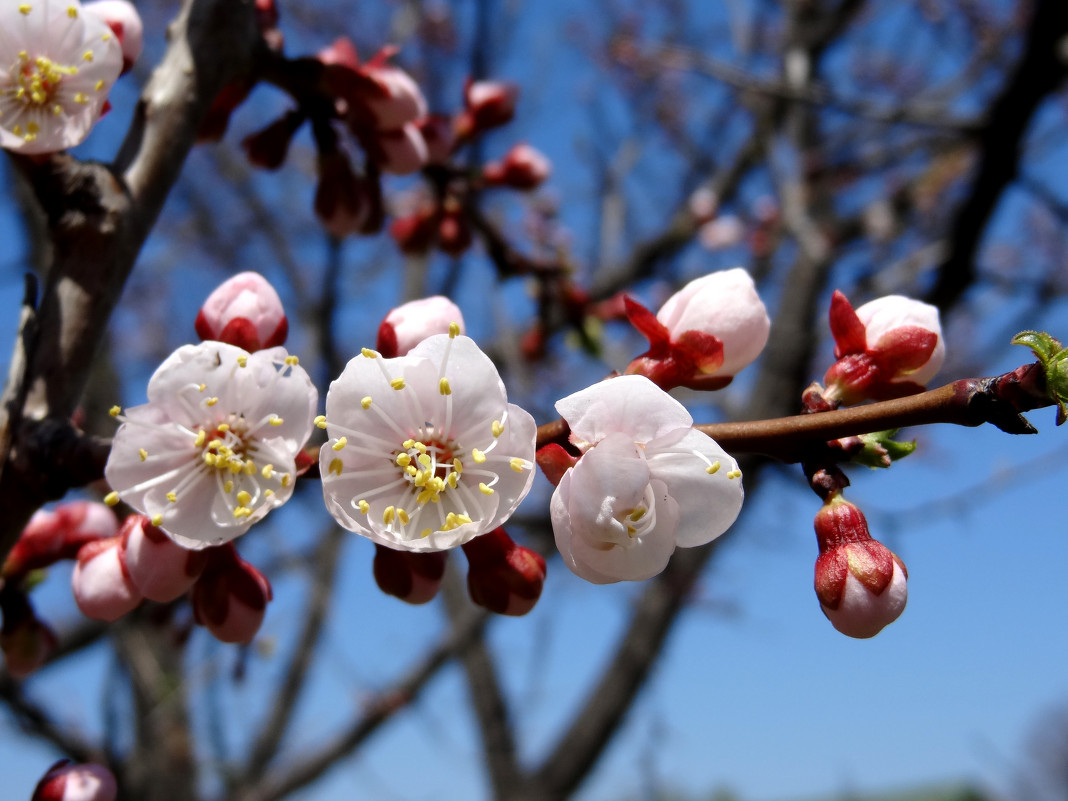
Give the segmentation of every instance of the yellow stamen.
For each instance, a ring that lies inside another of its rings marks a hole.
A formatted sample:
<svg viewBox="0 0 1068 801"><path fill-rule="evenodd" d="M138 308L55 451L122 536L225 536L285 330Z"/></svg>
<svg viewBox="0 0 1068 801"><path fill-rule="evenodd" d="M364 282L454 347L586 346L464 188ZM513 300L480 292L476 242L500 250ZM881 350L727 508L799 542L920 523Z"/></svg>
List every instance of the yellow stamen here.
<svg viewBox="0 0 1068 801"><path fill-rule="evenodd" d="M347 437L342 436L331 446L334 451L340 452L347 444Z"/></svg>
<svg viewBox="0 0 1068 801"><path fill-rule="evenodd" d="M271 479L275 472L275 470L272 464L267 464L262 468L261 472L262 476L266 479Z"/></svg>
<svg viewBox="0 0 1068 801"><path fill-rule="evenodd" d="M410 522L410 518L407 512L402 508L397 508L397 517L401 524L406 525Z"/></svg>
<svg viewBox="0 0 1068 801"><path fill-rule="evenodd" d="M494 494L494 490L490 487L484 483L479 483L479 491L486 495L490 495Z"/></svg>
<svg viewBox="0 0 1068 801"><path fill-rule="evenodd" d="M237 493L236 498L237 502L242 506L248 506L251 501L251 495L247 490L242 490Z"/></svg>
<svg viewBox="0 0 1068 801"><path fill-rule="evenodd" d="M389 382L391 387L395 390L400 390L404 389L406 385L404 379L400 377L393 379Z"/></svg>
<svg viewBox="0 0 1068 801"><path fill-rule="evenodd" d="M281 417L275 414L272 414L269 419L269 424L276 427L283 425L284 421Z"/></svg>
<svg viewBox="0 0 1068 801"><path fill-rule="evenodd" d="M384 508L382 520L383 520L383 524L389 525L394 520L395 514L395 507L391 505Z"/></svg>
<svg viewBox="0 0 1068 801"><path fill-rule="evenodd" d="M517 457L513 457L510 461L510 466L512 470L518 472L522 472L529 465L526 461L522 459Z"/></svg>
<svg viewBox="0 0 1068 801"><path fill-rule="evenodd" d="M329 467L328 472L339 476L342 474L343 466L343 461L339 458L334 458L330 463Z"/></svg>
<svg viewBox="0 0 1068 801"><path fill-rule="evenodd" d="M369 503L365 500L358 500L357 506L360 512L367 514L370 508Z"/></svg>
<svg viewBox="0 0 1068 801"><path fill-rule="evenodd" d="M721 463L717 460L707 467L705 469L706 473L711 475L717 473L721 466Z"/></svg>
<svg viewBox="0 0 1068 801"><path fill-rule="evenodd" d="M194 443L196 447L201 447L205 443L207 434L204 430L200 430L197 435L195 439Z"/></svg>
<svg viewBox="0 0 1068 801"><path fill-rule="evenodd" d="M299 364L299 358L295 355L289 355L284 359L284 363L289 366L295 366Z"/></svg>
<svg viewBox="0 0 1068 801"><path fill-rule="evenodd" d="M177 502L177 496L175 492L171 491L171 492L166 493L165 497L169 502L173 503Z"/></svg>
<svg viewBox="0 0 1068 801"><path fill-rule="evenodd" d="M120 500L119 494L115 490L106 494L103 500L106 505L110 506L114 506L118 504Z"/></svg>
<svg viewBox="0 0 1068 801"><path fill-rule="evenodd" d="M742 476L742 471L739 469L730 470L726 475L728 479L734 479L738 478Z"/></svg>
<svg viewBox="0 0 1068 801"><path fill-rule="evenodd" d="M497 420L494 420L491 427L492 433L495 438L499 437L503 432L504 428L501 422Z"/></svg>
<svg viewBox="0 0 1068 801"><path fill-rule="evenodd" d="M481 464L485 462L487 458L484 453L480 450L476 448L471 448L471 454L473 459L476 463Z"/></svg>
<svg viewBox="0 0 1068 801"><path fill-rule="evenodd" d="M115 405L109 409L109 413L111 417L116 417L121 414L121 406Z"/></svg>
<svg viewBox="0 0 1068 801"><path fill-rule="evenodd" d="M162 525L163 519L163 514L155 514L151 519L152 525L158 527Z"/></svg>
<svg viewBox="0 0 1068 801"><path fill-rule="evenodd" d="M321 429L326 429L327 423L325 415L318 415L314 420L314 424Z"/></svg>
<svg viewBox="0 0 1068 801"><path fill-rule="evenodd" d="M439 381L439 394L446 396L451 395L451 387L449 381L446 377L442 377Z"/></svg>
<svg viewBox="0 0 1068 801"><path fill-rule="evenodd" d="M218 403L218 397L214 396L208 398L205 402L206 406L212 407Z"/></svg>
<svg viewBox="0 0 1068 801"><path fill-rule="evenodd" d="M241 355L237 357L237 362L239 366L243 368L247 366L248 359L247 355Z"/></svg>
<svg viewBox="0 0 1068 801"><path fill-rule="evenodd" d="M361 353L364 357L373 359L379 355L374 351L365 347L361 349Z"/></svg>
<svg viewBox="0 0 1068 801"><path fill-rule="evenodd" d="M234 486L234 482L228 479L224 482L223 487L225 494L230 494L233 490Z"/></svg>
<svg viewBox="0 0 1068 801"><path fill-rule="evenodd" d="M405 467L409 467L411 460L411 456L407 452L403 452L398 454L395 461L398 466Z"/></svg>
<svg viewBox="0 0 1068 801"><path fill-rule="evenodd" d="M448 329L448 333L450 338L454 338L460 334L460 328L458 323L454 322L450 322Z"/></svg>
<svg viewBox="0 0 1068 801"><path fill-rule="evenodd" d="M142 448L138 451L141 462L147 461L148 453L145 449Z"/></svg>

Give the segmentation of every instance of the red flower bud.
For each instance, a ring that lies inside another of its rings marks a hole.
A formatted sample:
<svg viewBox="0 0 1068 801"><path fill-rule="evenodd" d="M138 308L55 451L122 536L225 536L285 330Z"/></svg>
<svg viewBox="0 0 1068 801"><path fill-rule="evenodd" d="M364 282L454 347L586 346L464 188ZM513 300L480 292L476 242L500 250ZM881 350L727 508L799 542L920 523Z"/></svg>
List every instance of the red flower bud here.
<svg viewBox="0 0 1068 801"><path fill-rule="evenodd" d="M40 510L34 514L6 559L0 576L7 580L18 578L33 570L47 567L60 560L75 558L81 547L87 543L102 538L114 536L118 528L118 522L113 511L104 504L87 501L75 501L60 505L53 510Z"/></svg>
<svg viewBox="0 0 1068 801"><path fill-rule="evenodd" d="M820 553L815 565L815 589L824 613L836 629L848 636L859 638L871 638L901 615L907 602L907 571L902 561L886 547L869 536L867 521L860 509L835 494L816 515L815 527Z"/></svg>
<svg viewBox="0 0 1068 801"><path fill-rule="evenodd" d="M522 616L531 611L541 594L546 574L546 563L539 553L515 544L501 527L491 531L470 541L462 546L469 563L467 582L469 594L473 602L496 613L511 616Z"/></svg>
<svg viewBox="0 0 1068 801"><path fill-rule="evenodd" d="M413 605L425 604L434 598L440 587L443 578L447 555L445 551L420 553L395 550L376 543L373 570L376 583L383 592Z"/></svg>
<svg viewBox="0 0 1068 801"><path fill-rule="evenodd" d="M302 113L295 111L290 111L265 128L246 137L241 144L251 165L275 171L284 163L291 139L305 119Z"/></svg>
<svg viewBox="0 0 1068 801"><path fill-rule="evenodd" d="M253 640L263 621L267 604L273 597L269 581L253 566L239 557L231 543L210 550L209 563L193 587L192 602L195 619L222 642L248 644Z"/></svg>
<svg viewBox="0 0 1068 801"><path fill-rule="evenodd" d="M519 91L515 85L496 81L481 81L473 82L468 80L465 90L465 107L456 121L455 128L457 137L462 140L468 139L486 130L506 124L513 118Z"/></svg>
<svg viewBox="0 0 1068 801"><path fill-rule="evenodd" d="M342 238L349 235L362 233L378 219L376 207L379 203L377 182L357 175L353 171L347 156L337 151L331 153L321 154L319 158L319 180L314 199L314 210L326 229L335 237Z"/></svg>
<svg viewBox="0 0 1068 801"><path fill-rule="evenodd" d="M536 188L548 178L551 172L551 163L541 152L523 142L512 147L501 161L487 163L483 169L483 178L488 185L500 185L522 190L528 190Z"/></svg>

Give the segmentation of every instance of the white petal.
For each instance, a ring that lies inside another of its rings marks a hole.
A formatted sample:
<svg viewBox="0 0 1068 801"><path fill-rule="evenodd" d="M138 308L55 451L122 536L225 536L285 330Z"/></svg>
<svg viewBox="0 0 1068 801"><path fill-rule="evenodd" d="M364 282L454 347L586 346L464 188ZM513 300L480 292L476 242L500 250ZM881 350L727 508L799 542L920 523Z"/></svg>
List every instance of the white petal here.
<svg viewBox="0 0 1068 801"><path fill-rule="evenodd" d="M740 511L744 496L741 477L730 478L738 463L709 437L691 429L682 439L668 445L656 440L647 446L646 452L651 476L666 483L679 508L680 520L675 543L680 547L691 547L704 544L716 538L732 525ZM720 466L710 475L706 469L718 462Z"/></svg>
<svg viewBox="0 0 1068 801"><path fill-rule="evenodd" d="M694 421L685 407L643 376L629 375L606 380L559 400L554 407L568 423L575 441L596 443L613 433L625 433L635 442L644 443L680 428L689 428Z"/></svg>
<svg viewBox="0 0 1068 801"><path fill-rule="evenodd" d="M453 420L448 434L460 438L465 437L472 428L492 424L492 420L500 420L505 412L507 402L505 387L492 360L481 351L473 340L463 335L451 339L446 335L437 335L425 339L410 352L410 356L428 358L439 370L439 375L447 379L450 385L453 408Z"/></svg>

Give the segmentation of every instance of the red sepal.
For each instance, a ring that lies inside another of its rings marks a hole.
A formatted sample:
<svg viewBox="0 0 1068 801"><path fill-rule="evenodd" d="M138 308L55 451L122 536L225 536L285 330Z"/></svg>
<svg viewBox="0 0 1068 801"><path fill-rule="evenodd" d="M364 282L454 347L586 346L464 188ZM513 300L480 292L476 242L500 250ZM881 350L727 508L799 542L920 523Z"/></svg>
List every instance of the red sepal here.
<svg viewBox="0 0 1068 801"><path fill-rule="evenodd" d="M652 350L658 346L667 346L670 342L670 334L668 330L647 307L625 295L623 299L626 316L633 326L648 339Z"/></svg>
<svg viewBox="0 0 1068 801"><path fill-rule="evenodd" d="M840 359L844 354L862 353L867 349L866 330L846 296L840 290L835 290L831 300L829 319L830 329L835 342L835 358Z"/></svg>
<svg viewBox="0 0 1068 801"><path fill-rule="evenodd" d="M560 445L556 443L549 443L536 451L535 460L548 480L556 487L566 471L577 463L578 459L570 454Z"/></svg>
<svg viewBox="0 0 1068 801"><path fill-rule="evenodd" d="M384 319L379 328L377 336L376 348L383 358L393 358L398 356L398 342L395 327Z"/></svg>

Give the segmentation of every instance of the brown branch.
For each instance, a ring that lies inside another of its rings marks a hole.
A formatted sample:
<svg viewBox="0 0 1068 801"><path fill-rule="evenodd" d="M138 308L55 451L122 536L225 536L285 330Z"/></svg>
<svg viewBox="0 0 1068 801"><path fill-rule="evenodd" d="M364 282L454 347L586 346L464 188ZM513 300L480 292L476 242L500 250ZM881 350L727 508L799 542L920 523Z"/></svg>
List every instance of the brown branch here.
<svg viewBox="0 0 1068 801"><path fill-rule="evenodd" d="M279 801L297 790L314 782L355 750L396 714L410 705L443 666L473 639L479 637L489 615L480 611L473 611L461 625L454 627L452 632L426 653L419 663L389 688L381 692L347 728L312 754L274 773L262 777L258 783L238 789L234 796L235 801Z"/></svg>

